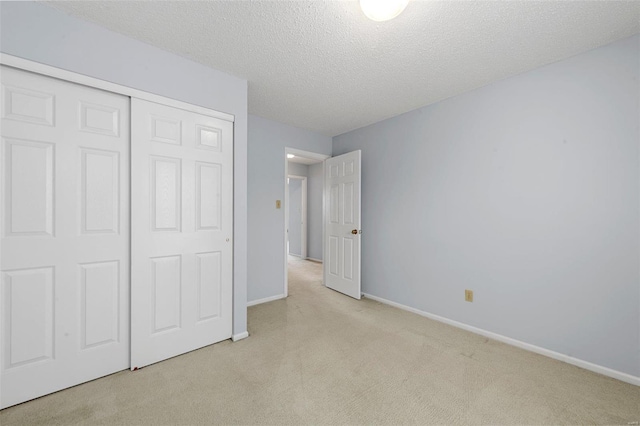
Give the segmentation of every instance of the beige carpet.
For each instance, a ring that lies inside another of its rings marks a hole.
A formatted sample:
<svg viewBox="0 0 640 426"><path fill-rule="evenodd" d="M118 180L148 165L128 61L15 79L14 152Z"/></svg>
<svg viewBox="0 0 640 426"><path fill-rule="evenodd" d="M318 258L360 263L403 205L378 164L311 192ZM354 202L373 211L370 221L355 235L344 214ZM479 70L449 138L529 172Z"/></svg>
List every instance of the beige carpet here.
<svg viewBox="0 0 640 426"><path fill-rule="evenodd" d="M640 421L640 388L503 344L393 308L368 300L357 301L322 287L320 264L291 259L289 298L249 308L249 338L235 343L227 341L133 372L125 371L14 407L0 411L1 426L40 424L132 424L136 425L191 424L627 424Z"/></svg>

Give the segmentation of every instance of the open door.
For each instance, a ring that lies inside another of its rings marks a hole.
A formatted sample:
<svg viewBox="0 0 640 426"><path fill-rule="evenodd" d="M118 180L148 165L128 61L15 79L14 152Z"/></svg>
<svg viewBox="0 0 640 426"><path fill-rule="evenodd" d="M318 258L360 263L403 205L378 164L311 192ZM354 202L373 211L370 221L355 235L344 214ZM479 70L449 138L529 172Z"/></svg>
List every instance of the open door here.
<svg viewBox="0 0 640 426"><path fill-rule="evenodd" d="M325 223L324 266L325 286L357 299L361 299L361 216L360 212L361 202L361 151L357 150L346 154L327 159L325 163Z"/></svg>

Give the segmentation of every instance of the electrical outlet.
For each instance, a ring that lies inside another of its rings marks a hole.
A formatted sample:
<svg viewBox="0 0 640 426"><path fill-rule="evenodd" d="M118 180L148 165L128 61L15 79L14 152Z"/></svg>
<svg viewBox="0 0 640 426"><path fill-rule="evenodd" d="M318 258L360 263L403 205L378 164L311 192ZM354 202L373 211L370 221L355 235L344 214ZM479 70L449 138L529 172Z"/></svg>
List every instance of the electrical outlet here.
<svg viewBox="0 0 640 426"><path fill-rule="evenodd" d="M469 302L473 302L473 292L474 291L466 289L468 290L465 290L465 301Z"/></svg>
<svg viewBox="0 0 640 426"><path fill-rule="evenodd" d="M281 207L281 200L276 200L276 209L280 209Z"/></svg>

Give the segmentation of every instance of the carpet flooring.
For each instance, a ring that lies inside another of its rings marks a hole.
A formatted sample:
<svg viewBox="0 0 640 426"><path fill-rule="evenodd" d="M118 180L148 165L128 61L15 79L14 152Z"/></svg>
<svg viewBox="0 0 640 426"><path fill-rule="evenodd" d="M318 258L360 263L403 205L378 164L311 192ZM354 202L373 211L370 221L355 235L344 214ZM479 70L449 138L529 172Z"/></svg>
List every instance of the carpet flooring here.
<svg viewBox="0 0 640 426"><path fill-rule="evenodd" d="M357 301L323 287L321 283L321 265L312 262L290 259L289 298L251 307L248 312L250 338L237 342L225 341L133 372L125 371L0 411L0 425L90 425L295 424L613 424L628 425L640 421L640 388L369 300Z"/></svg>

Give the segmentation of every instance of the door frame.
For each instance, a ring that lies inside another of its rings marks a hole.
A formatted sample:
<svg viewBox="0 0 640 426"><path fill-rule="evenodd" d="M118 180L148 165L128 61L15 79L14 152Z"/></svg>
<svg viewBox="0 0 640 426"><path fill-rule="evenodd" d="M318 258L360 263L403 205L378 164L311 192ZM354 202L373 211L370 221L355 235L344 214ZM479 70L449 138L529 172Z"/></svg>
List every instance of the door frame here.
<svg viewBox="0 0 640 426"><path fill-rule="evenodd" d="M300 257L303 259L307 259L307 232L308 224L307 201L307 176L287 175L287 180L288 184L291 179L301 180L301 211L302 223L300 224L301 232L300 245L301 243L301 250ZM289 208L285 208L285 224L289 224L290 215L289 212ZM289 187L287 187L287 192L285 192L285 206L289 206ZM290 241L289 235L287 232L287 241Z"/></svg>
<svg viewBox="0 0 640 426"><path fill-rule="evenodd" d="M324 212L325 208L324 185L324 160L331 157L330 155L307 151L289 147L285 147L283 159L284 163L284 178L283 182L284 188L284 203L285 215L283 215L284 228L283 237L283 244L284 262L283 269L284 273L283 286L283 297L288 297L288 256L287 243L288 199L288 184L287 179L289 174L288 171L288 161L287 154L292 154L301 157L317 160L322 163L323 181L322 210L322 235L324 236ZM324 237L323 238L323 254L324 252ZM324 284L324 276L323 278L323 286Z"/></svg>

